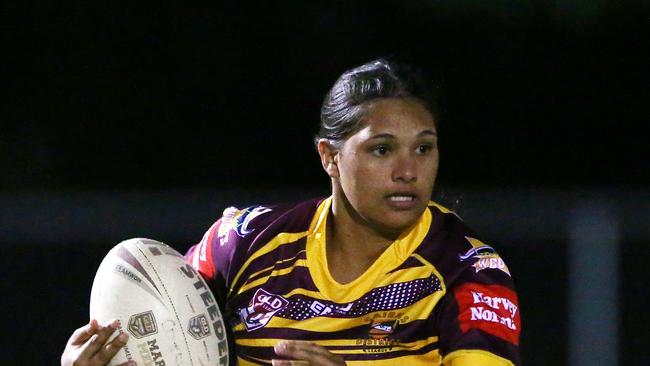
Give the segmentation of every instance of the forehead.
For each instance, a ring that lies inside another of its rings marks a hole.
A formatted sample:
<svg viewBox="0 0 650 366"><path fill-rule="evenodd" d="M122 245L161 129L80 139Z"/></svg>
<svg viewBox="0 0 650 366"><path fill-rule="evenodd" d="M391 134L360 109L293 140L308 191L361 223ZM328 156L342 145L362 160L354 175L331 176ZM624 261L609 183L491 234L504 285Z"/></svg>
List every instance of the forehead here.
<svg viewBox="0 0 650 366"><path fill-rule="evenodd" d="M362 123L362 127L359 133L372 135L378 133L387 133L399 135L404 134L409 135L411 134L416 135L425 130L436 131L434 120L430 112L418 101L411 99L386 98L370 102L367 107Z"/></svg>

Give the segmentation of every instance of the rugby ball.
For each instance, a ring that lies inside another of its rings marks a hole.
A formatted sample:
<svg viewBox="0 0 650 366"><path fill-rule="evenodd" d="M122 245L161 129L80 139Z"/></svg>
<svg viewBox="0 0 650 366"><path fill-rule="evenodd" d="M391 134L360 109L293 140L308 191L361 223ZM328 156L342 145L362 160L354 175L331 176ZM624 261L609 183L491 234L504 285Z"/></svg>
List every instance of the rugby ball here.
<svg viewBox="0 0 650 366"><path fill-rule="evenodd" d="M119 322L119 330L129 334L128 342L108 365L115 366L164 365L168 366L179 365L229 365L229 355L225 324L215 299L204 280L184 258L181 254L166 244L150 239L137 238L121 242L111 249L98 268L91 291L90 308L90 317L103 324L117 318ZM120 332L115 332L114 337Z"/></svg>

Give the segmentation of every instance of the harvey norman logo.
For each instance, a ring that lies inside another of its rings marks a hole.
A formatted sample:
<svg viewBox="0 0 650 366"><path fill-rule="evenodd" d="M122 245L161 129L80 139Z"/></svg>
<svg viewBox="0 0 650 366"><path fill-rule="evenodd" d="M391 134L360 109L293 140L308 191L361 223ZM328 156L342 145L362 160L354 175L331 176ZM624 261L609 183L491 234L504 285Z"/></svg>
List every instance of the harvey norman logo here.
<svg viewBox="0 0 650 366"><path fill-rule="evenodd" d="M518 306L516 293L508 287L500 285L487 285L479 283L464 283L453 290L459 309L459 324L461 331L465 333L472 329L478 329L517 345L519 341L520 327L520 312Z"/></svg>
<svg viewBox="0 0 650 366"><path fill-rule="evenodd" d="M471 291L474 304L487 305L485 306L471 306L470 311L471 315L470 319L473 321L480 320L488 321L504 325L513 330L517 329L514 319L518 309L517 305L507 298L503 297L494 297L485 295L481 292Z"/></svg>

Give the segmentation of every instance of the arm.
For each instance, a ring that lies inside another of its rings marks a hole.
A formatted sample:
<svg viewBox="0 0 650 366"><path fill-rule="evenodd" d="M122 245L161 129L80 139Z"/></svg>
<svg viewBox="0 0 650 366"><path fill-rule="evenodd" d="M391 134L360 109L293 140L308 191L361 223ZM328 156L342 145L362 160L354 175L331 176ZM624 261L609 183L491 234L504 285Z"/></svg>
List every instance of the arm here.
<svg viewBox="0 0 650 366"><path fill-rule="evenodd" d="M519 365L519 338L521 327L518 299L509 270L501 258L495 252L490 254L478 255L467 261L459 276L448 287L447 292L437 307L440 330L440 340L443 357L443 364L447 366L482 365L490 366L494 365L505 366Z"/></svg>

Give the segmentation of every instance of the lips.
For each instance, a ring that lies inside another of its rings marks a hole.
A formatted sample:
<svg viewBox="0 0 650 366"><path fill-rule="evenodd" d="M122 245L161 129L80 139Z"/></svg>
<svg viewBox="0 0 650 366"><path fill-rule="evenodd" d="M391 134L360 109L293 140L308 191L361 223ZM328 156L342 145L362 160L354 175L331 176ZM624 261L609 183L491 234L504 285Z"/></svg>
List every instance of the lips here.
<svg viewBox="0 0 650 366"><path fill-rule="evenodd" d="M416 194L409 192L396 192L386 196L386 199L389 205L395 209L404 210L410 209L416 206L418 202L418 197Z"/></svg>

